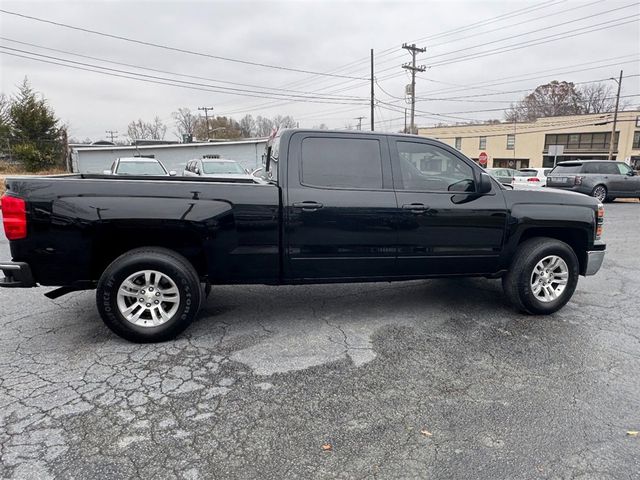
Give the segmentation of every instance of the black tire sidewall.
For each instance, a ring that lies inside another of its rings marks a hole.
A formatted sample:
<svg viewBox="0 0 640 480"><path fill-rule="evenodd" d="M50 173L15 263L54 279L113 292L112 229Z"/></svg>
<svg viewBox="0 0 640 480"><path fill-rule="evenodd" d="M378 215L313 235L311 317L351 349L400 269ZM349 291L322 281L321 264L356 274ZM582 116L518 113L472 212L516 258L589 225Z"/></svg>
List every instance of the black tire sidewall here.
<svg viewBox="0 0 640 480"><path fill-rule="evenodd" d="M200 301L199 291L200 287L198 280L178 262L174 258L153 252L148 252L117 259L109 266L100 279L96 294L97 306L102 317L107 326L118 335L128 340L136 342L151 342L164 341L173 338L185 329L191 322L197 313ZM120 312L117 303L117 295L119 287L127 277L141 270L156 270L170 277L176 285L180 294L180 303L177 311L169 321L158 326L152 327L137 326L126 320Z"/></svg>
<svg viewBox="0 0 640 480"><path fill-rule="evenodd" d="M529 252L522 265L522 270L518 274L517 286L519 299L523 307L529 312L535 314L550 314L562 308L571 298L577 286L579 275L579 262L574 252L571 247L564 243L559 241L546 241L536 246ZM562 293L556 300L549 302L543 302L537 299L534 294L531 285L531 276L534 268L537 263L544 258L551 255L555 255L563 259L567 265L569 273L568 282L565 289Z"/></svg>

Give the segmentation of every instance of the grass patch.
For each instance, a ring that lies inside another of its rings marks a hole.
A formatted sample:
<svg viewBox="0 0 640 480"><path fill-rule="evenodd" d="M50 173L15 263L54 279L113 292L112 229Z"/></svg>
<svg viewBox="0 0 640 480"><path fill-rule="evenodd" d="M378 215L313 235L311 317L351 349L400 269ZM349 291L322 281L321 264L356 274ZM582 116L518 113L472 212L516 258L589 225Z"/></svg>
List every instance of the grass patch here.
<svg viewBox="0 0 640 480"><path fill-rule="evenodd" d="M63 169L58 167L34 172L29 172L21 165L13 163L0 162L0 195L4 194L5 190L5 178L7 177L21 175L31 175L35 176L42 175L48 175L69 173Z"/></svg>

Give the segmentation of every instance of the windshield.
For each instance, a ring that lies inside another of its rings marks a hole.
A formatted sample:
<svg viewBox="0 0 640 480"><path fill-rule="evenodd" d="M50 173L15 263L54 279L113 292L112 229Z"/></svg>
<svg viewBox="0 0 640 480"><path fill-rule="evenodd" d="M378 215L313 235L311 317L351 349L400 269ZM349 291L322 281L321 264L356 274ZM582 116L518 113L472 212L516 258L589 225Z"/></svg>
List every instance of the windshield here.
<svg viewBox="0 0 640 480"><path fill-rule="evenodd" d="M166 171L159 162L141 161L129 161L125 162L120 162L116 173L120 175L166 175Z"/></svg>
<svg viewBox="0 0 640 480"><path fill-rule="evenodd" d="M244 174L246 173L242 167L238 163L234 162L226 162L204 161L203 164L203 170L205 174Z"/></svg>
<svg viewBox="0 0 640 480"><path fill-rule="evenodd" d="M525 169L519 171L524 175L521 176L532 177L537 176L537 171L535 170L523 170Z"/></svg>
<svg viewBox="0 0 640 480"><path fill-rule="evenodd" d="M555 175L562 174L567 174L580 173L582 169L582 164L569 164L567 165L557 165L550 173Z"/></svg>

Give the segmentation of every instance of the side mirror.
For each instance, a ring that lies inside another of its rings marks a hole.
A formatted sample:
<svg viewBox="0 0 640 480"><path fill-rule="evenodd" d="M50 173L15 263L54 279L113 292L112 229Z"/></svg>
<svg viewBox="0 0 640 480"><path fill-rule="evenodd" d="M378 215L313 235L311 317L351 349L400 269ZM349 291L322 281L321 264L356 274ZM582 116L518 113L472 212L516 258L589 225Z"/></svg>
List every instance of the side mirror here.
<svg viewBox="0 0 640 480"><path fill-rule="evenodd" d="M111 174L111 170L103 170L103 175L109 175Z"/></svg>
<svg viewBox="0 0 640 480"><path fill-rule="evenodd" d="M485 194L490 192L492 189L492 182L490 176L486 173L480 173L477 192L481 194Z"/></svg>
<svg viewBox="0 0 640 480"><path fill-rule="evenodd" d="M175 170L171 170L169 173L170 176L177 176L177 172Z"/></svg>
<svg viewBox="0 0 640 480"><path fill-rule="evenodd" d="M633 169L627 174L630 176L636 176L639 174L634 170Z"/></svg>
<svg viewBox="0 0 640 480"><path fill-rule="evenodd" d="M199 167L197 167L194 169L194 173L198 175L200 175L200 171Z"/></svg>

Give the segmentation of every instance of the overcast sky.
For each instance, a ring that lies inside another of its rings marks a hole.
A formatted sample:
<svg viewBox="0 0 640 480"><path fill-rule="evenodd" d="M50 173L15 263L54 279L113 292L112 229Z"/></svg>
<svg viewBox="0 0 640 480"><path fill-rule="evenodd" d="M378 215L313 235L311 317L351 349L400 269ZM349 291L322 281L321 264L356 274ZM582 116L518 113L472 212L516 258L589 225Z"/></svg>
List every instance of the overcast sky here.
<svg viewBox="0 0 640 480"><path fill-rule="evenodd" d="M245 114L272 116L278 114L295 116L301 126L310 127L324 123L335 129L358 124L354 117L365 116L363 124L369 125L369 49L376 51L376 96L380 102L375 110L376 129L397 130L403 127L404 89L410 78L400 66L411 57L400 45L414 42L428 51L418 56L418 64L428 67L417 79L418 125L502 117L502 111L472 111L502 109L538 85L555 79L579 82L607 79L625 70L623 85L623 95L640 95L640 2L543 0L535 2L505 1L437 1L401 2L296 1L116 2L64 1L38 2L1 0L0 9L60 23L209 55L312 72L329 72L357 79L316 75L234 62L143 45L0 13L0 46L0 58L1 91L11 95L26 74L35 89L45 96L61 120L69 125L70 137L104 139L106 129L125 133L128 122L135 119L151 120L157 114L168 126L167 138L175 138L171 113L180 107L213 106L215 115L230 115L239 120ZM111 74L130 76L135 73L159 78L138 77L167 83L186 82L183 86L155 84L16 57L8 53L38 58L83 68L106 67ZM247 89L253 95L279 98L273 99L247 97ZM640 96L628 97L634 105L640 105ZM54 52L16 41L67 52ZM291 94L307 97L305 102Z"/></svg>

